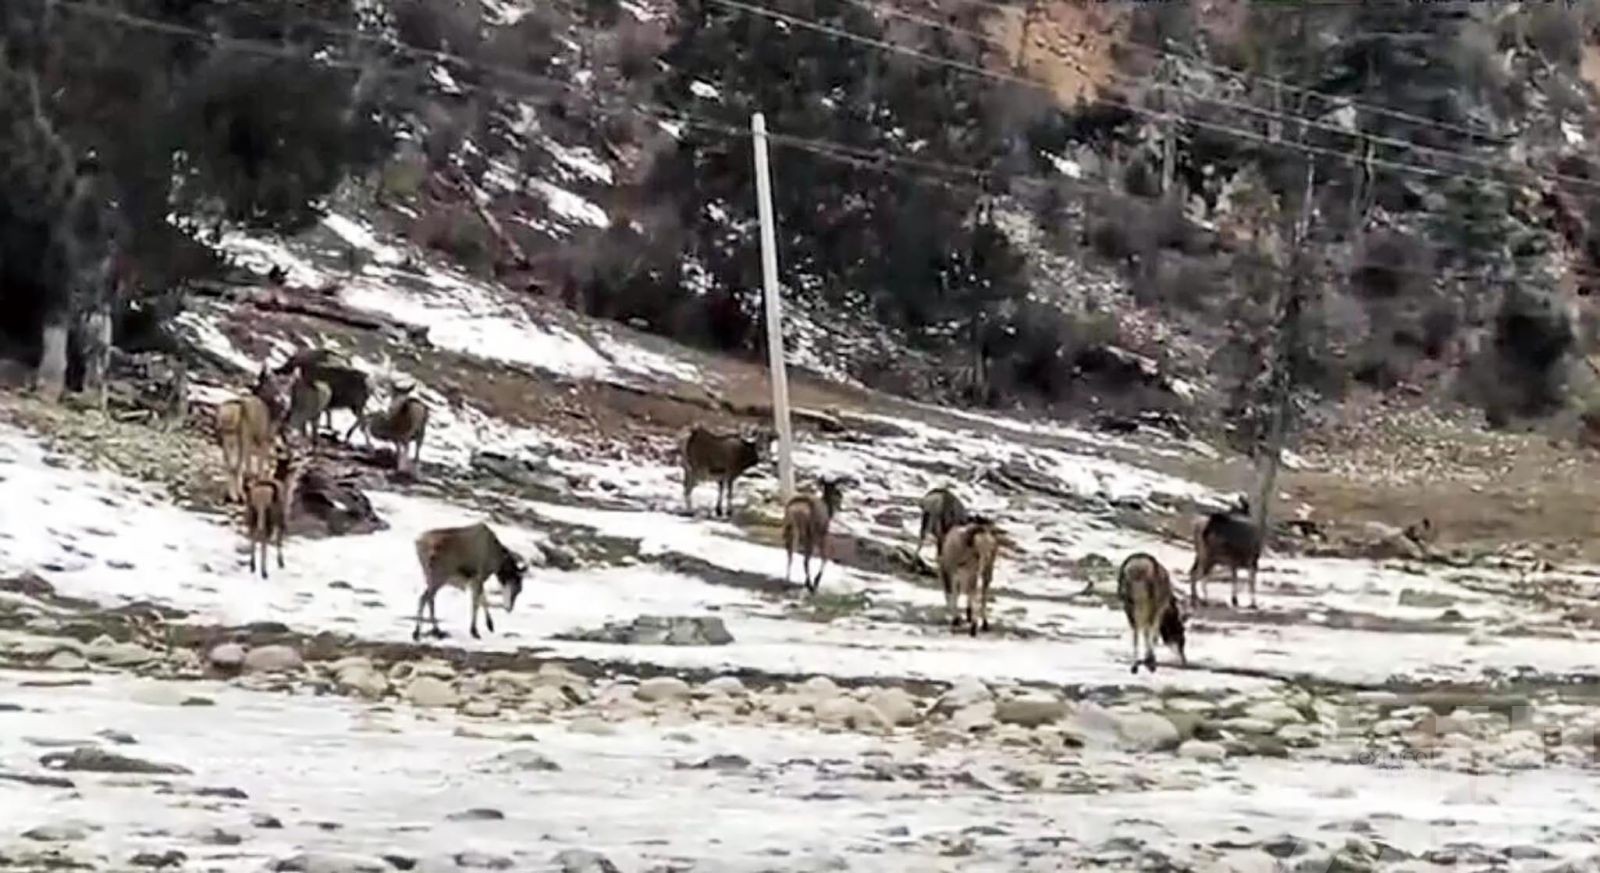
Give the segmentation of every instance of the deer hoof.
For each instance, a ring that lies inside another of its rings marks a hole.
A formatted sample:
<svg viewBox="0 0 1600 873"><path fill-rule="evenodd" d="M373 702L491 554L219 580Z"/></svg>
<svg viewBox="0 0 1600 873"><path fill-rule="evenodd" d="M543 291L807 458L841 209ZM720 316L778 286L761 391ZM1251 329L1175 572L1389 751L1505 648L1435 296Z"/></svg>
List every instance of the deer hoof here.
<svg viewBox="0 0 1600 873"><path fill-rule="evenodd" d="M481 639L479 631L474 627L470 629L470 633L473 639Z"/></svg>
<svg viewBox="0 0 1600 873"><path fill-rule="evenodd" d="M1135 661L1131 666L1131 673L1136 675L1139 669L1140 665L1140 661Z"/></svg>

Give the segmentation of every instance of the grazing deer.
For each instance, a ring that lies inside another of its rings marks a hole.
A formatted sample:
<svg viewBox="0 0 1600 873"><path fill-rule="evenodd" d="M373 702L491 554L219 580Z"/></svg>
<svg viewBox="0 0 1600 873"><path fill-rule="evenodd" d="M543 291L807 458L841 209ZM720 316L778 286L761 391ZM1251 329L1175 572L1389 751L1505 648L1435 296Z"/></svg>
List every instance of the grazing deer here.
<svg viewBox="0 0 1600 873"><path fill-rule="evenodd" d="M387 411L371 414L366 418L363 429L371 438L391 443L395 446L397 471L406 467L406 448L414 445L411 468L414 472L419 461L430 411L424 402L407 392L398 397Z"/></svg>
<svg viewBox="0 0 1600 873"><path fill-rule="evenodd" d="M419 599L412 640L420 640L424 607L428 610L436 639L444 636L437 623L436 598L439 590L447 585L469 589L472 599L471 636L478 639L477 616L481 608L488 631L494 633L494 626L484 594L484 582L491 575L497 576L505 592L505 610L510 613L521 590L525 564L503 545L485 523L467 526L429 530L418 536L415 542L416 552L425 577L425 587Z"/></svg>
<svg viewBox="0 0 1600 873"><path fill-rule="evenodd" d="M261 578L268 579L268 545L275 540L277 549L277 567L284 568L283 545L287 526L293 506L295 485L301 471L301 465L294 459L285 445L276 454L274 470L270 476L251 478L245 490L245 526L250 542L250 570L253 574L257 569L257 553L259 548Z"/></svg>
<svg viewBox="0 0 1600 873"><path fill-rule="evenodd" d="M342 439L347 443L365 420L371 389L367 375L360 370L338 364L332 352L326 349L310 349L297 352L278 368L277 373L297 372L300 380L314 383L319 382L326 384L330 391L330 398L324 410L327 428L333 430L332 415L335 409L346 409L354 415L355 420Z"/></svg>
<svg viewBox="0 0 1600 873"><path fill-rule="evenodd" d="M939 575L950 614L952 630L959 631L963 619L958 609L959 597L965 593L967 600L965 615L971 637L976 636L980 628L985 632L989 630L988 603L995 562L1000 546L1009 543L1009 539L991 520L981 516L972 516L968 521L949 530L938 548Z"/></svg>
<svg viewBox="0 0 1600 873"><path fill-rule="evenodd" d="M1133 636L1133 659L1132 672L1136 673L1141 663L1151 672L1157 670L1154 649L1155 639L1159 633L1162 643L1175 648L1182 664L1186 666L1184 621L1168 571L1157 559L1147 553L1136 553L1123 561L1117 573L1117 591ZM1145 657L1140 661L1140 638L1144 639Z"/></svg>
<svg viewBox="0 0 1600 873"><path fill-rule="evenodd" d="M284 428L285 433L300 432L314 449L316 445L316 430L318 422L328 409L332 395L331 389L326 382L308 380L302 375L291 387L290 404Z"/></svg>
<svg viewBox="0 0 1600 873"><path fill-rule="evenodd" d="M1409 525L1403 531L1404 537L1425 551L1436 538L1436 530L1429 517L1424 516L1420 520Z"/></svg>
<svg viewBox="0 0 1600 873"><path fill-rule="evenodd" d="M816 592L828 559L828 533L832 518L839 510L842 499L841 483L835 479L822 479L822 495L811 494L794 496L786 505L782 529L787 556L786 571L786 582L790 581L792 574L792 560L796 550L803 552L803 571L807 591ZM814 554L819 555L821 562L814 578L810 574L810 562Z"/></svg>
<svg viewBox="0 0 1600 873"><path fill-rule="evenodd" d="M262 474L269 463L277 418L269 399L276 395L276 385L264 368L251 393L235 397L220 404L215 410L215 426L225 465L229 472L229 499L243 501L246 478Z"/></svg>
<svg viewBox="0 0 1600 873"><path fill-rule="evenodd" d="M696 425L687 434L682 444L683 492L686 509L692 514L691 492L702 480L714 478L718 485L718 497L714 515L731 515L733 482L742 474L763 461L765 440L749 434L718 434Z"/></svg>
<svg viewBox="0 0 1600 873"><path fill-rule="evenodd" d="M916 551L919 560L924 539L931 535L937 552L949 530L967 521L967 510L961 501L949 487L941 487L930 491L922 498L919 504L921 511L921 525Z"/></svg>
<svg viewBox="0 0 1600 873"><path fill-rule="evenodd" d="M1238 511L1227 512L1216 512L1196 521L1194 529L1195 560L1190 570L1190 602L1192 607L1203 600L1196 595L1196 582L1206 584L1209 573L1217 565L1229 567L1231 587L1231 604L1238 607L1238 569L1247 569L1250 595L1250 608L1257 609L1256 584L1258 567L1263 545L1263 537L1254 522Z"/></svg>

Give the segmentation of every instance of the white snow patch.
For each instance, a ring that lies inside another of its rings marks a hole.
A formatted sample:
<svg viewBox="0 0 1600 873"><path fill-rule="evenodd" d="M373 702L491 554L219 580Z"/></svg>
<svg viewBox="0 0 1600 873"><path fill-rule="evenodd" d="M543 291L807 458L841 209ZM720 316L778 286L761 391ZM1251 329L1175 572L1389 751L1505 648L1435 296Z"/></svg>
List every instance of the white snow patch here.
<svg viewBox="0 0 1600 873"><path fill-rule="evenodd" d="M613 184L614 176L611 168L601 160L588 148L569 148L551 139L546 139L542 145L562 165L590 181L608 185Z"/></svg>
<svg viewBox="0 0 1600 873"><path fill-rule="evenodd" d="M717 101L721 101L721 91L715 86L702 80L696 79L690 85L690 90L693 95L702 99Z"/></svg>
<svg viewBox="0 0 1600 873"><path fill-rule="evenodd" d="M370 253L376 263L393 266L404 262L405 256L400 249L379 242L374 233L369 229L346 217L336 214L329 214L322 219L323 225L353 247Z"/></svg>
<svg viewBox="0 0 1600 873"><path fill-rule="evenodd" d="M551 210L567 219L600 228L610 227L610 218L601 207L573 193L542 179L531 179L528 184L532 189L545 199Z"/></svg>

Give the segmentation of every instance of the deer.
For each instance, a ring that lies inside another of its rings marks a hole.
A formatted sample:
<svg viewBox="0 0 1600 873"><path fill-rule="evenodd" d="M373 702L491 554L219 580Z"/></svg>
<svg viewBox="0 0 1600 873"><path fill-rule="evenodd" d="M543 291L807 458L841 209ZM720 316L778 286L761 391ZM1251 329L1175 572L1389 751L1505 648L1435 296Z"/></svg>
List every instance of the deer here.
<svg viewBox="0 0 1600 873"><path fill-rule="evenodd" d="M958 609L959 597L964 594L967 598L965 617L971 636L975 637L980 629L989 631L988 604L995 562L1001 546L1010 544L1010 540L991 519L981 516L975 516L947 531L938 551L939 575L950 615L952 631L959 632L963 618Z"/></svg>
<svg viewBox="0 0 1600 873"><path fill-rule="evenodd" d="M232 500L243 500L246 479L260 474L269 462L278 419L278 409L270 401L276 397L276 384L264 367L251 392L226 400L215 409L215 426L225 465L229 472L228 498Z"/></svg>
<svg viewBox="0 0 1600 873"><path fill-rule="evenodd" d="M420 534L415 541L416 554L424 574L424 589L419 598L412 639L420 640L424 607L429 612L435 638L444 638L444 634L439 628L436 610L436 598L440 589L448 585L469 590L472 597L471 636L478 640L477 617L480 609L484 614L487 630L493 634L494 626L484 594L484 582L491 574L497 577L505 593L505 609L509 613L521 591L526 564L503 545L484 522L468 526L432 529Z"/></svg>
<svg viewBox="0 0 1600 873"><path fill-rule="evenodd" d="M309 380L302 374L291 386L290 403L284 426L285 433L300 433L314 449L316 445L316 429L318 422L328 410L332 397L332 390L326 382Z"/></svg>
<svg viewBox="0 0 1600 873"><path fill-rule="evenodd" d="M1192 607L1203 600L1196 595L1196 582L1205 585L1210 571L1218 565L1229 567L1232 605L1238 608L1238 569L1247 569L1251 609L1257 609L1256 588L1258 566L1263 546L1263 536L1255 523L1236 509L1232 511L1215 512L1196 520L1194 528L1195 559L1190 571L1190 603Z"/></svg>
<svg viewBox="0 0 1600 873"><path fill-rule="evenodd" d="M424 441L429 414L427 405L408 391L399 395L388 410L367 416L363 424L364 431L372 438L392 443L395 447L397 471L406 467L406 447L413 446L411 469L415 471Z"/></svg>
<svg viewBox="0 0 1600 873"><path fill-rule="evenodd" d="M806 590L813 593L817 590L828 559L828 533L832 518L839 510L842 499L841 481L829 478L820 480L821 494L798 495L790 499L785 508L782 531L787 557L785 582L792 579L792 560L797 549L803 553L803 573ZM810 563L814 554L820 556L821 562L814 578L810 572Z"/></svg>
<svg viewBox="0 0 1600 873"><path fill-rule="evenodd" d="M967 520L967 511L959 497L948 487L940 487L930 491L920 500L921 522L919 537L915 553L919 560L924 539L931 534L937 553L947 532Z"/></svg>
<svg viewBox="0 0 1600 873"><path fill-rule="evenodd" d="M332 414L335 409L349 410L356 419L342 439L347 443L365 420L371 389L367 375L361 371L338 363L330 350L320 348L300 351L293 355L276 370L280 374L296 372L300 380L314 383L319 382L326 384L331 394L324 410L327 428L333 429Z"/></svg>
<svg viewBox="0 0 1600 873"><path fill-rule="evenodd" d="M1154 648L1155 638L1159 633L1162 643L1176 649L1182 664L1186 666L1184 618L1179 608L1178 599L1167 570L1157 559L1146 553L1137 553L1124 560L1117 572L1117 592L1133 636L1133 657L1132 672L1136 674L1141 664L1150 672L1156 672ZM1144 641L1145 658L1140 658L1140 639Z"/></svg>
<svg viewBox="0 0 1600 873"><path fill-rule="evenodd" d="M278 569L284 569L283 545L287 526L293 507L295 486L301 472L301 465L293 458L286 444L277 449L274 468L270 476L251 478L245 489L245 528L250 541L250 570L253 575L257 570L257 554L259 549L260 559L259 572L263 579L269 578L268 565L268 543L276 542Z"/></svg>
<svg viewBox="0 0 1600 873"><path fill-rule="evenodd" d="M763 447L769 441L749 433L733 434L719 434L697 425L688 432L681 445L683 472L683 493L686 510L692 514L691 492L704 479L716 478L718 486L718 496L714 516L731 515L733 482L745 472L763 461Z"/></svg>

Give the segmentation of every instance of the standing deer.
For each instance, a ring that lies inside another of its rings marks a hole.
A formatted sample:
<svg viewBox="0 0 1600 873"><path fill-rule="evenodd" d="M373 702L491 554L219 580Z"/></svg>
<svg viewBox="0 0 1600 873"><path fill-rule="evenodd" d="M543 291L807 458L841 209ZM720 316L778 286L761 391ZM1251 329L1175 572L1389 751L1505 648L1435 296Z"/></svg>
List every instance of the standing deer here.
<svg viewBox="0 0 1600 873"><path fill-rule="evenodd" d="M1117 576L1117 591L1132 632L1134 655L1132 672L1137 673L1141 663L1151 672L1157 670L1153 644L1158 633L1163 643L1176 649L1181 662L1186 665L1184 621L1168 571L1157 559L1147 553L1136 553L1126 559L1119 568ZM1140 659L1140 639L1144 641L1144 659Z"/></svg>
<svg viewBox="0 0 1600 873"><path fill-rule="evenodd" d="M332 391L326 382L308 380L303 373L291 387L290 404L284 428L286 433L301 433L315 450L316 444L316 430L318 422L327 411L332 397Z"/></svg>
<svg viewBox="0 0 1600 873"><path fill-rule="evenodd" d="M980 629L989 631L988 602L994 567L1000 546L1009 543L1009 538L989 519L976 515L964 523L949 530L939 548L939 576L951 617L951 630L959 630L963 618L958 609L959 597L964 593L967 599L965 616L970 635L975 637Z"/></svg>
<svg viewBox="0 0 1600 873"><path fill-rule="evenodd" d="M219 404L215 412L215 427L229 476L229 499L243 501L245 481L249 478L264 473L269 463L277 420L275 409L269 401L277 395L275 382L264 368L251 393L238 396Z"/></svg>
<svg viewBox="0 0 1600 873"><path fill-rule="evenodd" d="M413 634L414 642L420 639L424 608L429 612L435 638L445 636L438 626L436 599L439 590L447 585L469 589L472 598L471 637L480 638L477 628L477 614L482 610L487 628L493 634L494 626L484 594L484 582L491 575L496 575L505 591L505 610L510 613L522 588L525 564L503 545L486 524L480 523L468 526L434 529L419 535L415 542L416 552L425 577L425 587L419 599Z"/></svg>
<svg viewBox="0 0 1600 873"><path fill-rule="evenodd" d="M941 487L929 491L919 502L921 513L921 524L916 551L919 560L924 539L931 534L936 552L936 556L946 534L951 529L966 521L968 512L959 497L948 487Z"/></svg>
<svg viewBox="0 0 1600 873"><path fill-rule="evenodd" d="M278 368L277 373L297 372L299 380L327 384L331 395L324 411L327 429L333 430L332 412L338 408L352 412L355 420L343 437L347 444L365 420L371 389L367 375L359 370L336 363L333 353L326 349L310 349L297 352Z"/></svg>
<svg viewBox="0 0 1600 873"><path fill-rule="evenodd" d="M411 469L415 471L424 441L429 414L428 406L408 392L398 397L387 411L370 414L364 422L364 430L371 438L392 443L396 450L396 470L405 470L408 445L413 447Z"/></svg>
<svg viewBox="0 0 1600 873"><path fill-rule="evenodd" d="M1249 518L1236 511L1214 513L1196 521L1194 532L1195 559L1190 571L1190 601L1192 606L1200 602L1196 592L1196 582L1206 585L1208 574L1215 566L1227 566L1230 573L1232 606L1238 607L1238 569L1247 569L1251 609L1257 608L1256 585L1258 567L1263 545L1262 533Z"/></svg>
<svg viewBox="0 0 1600 873"><path fill-rule="evenodd" d="M762 462L764 445L769 441L747 434L718 434L697 425L686 435L681 448L683 471L683 492L686 509L692 513L691 493L703 479L714 478L719 486L715 515L731 515L733 483L744 472Z"/></svg>
<svg viewBox="0 0 1600 873"><path fill-rule="evenodd" d="M822 494L796 495L786 505L782 530L787 555L786 582L792 578L792 561L795 551L802 551L805 586L810 593L817 590L828 559L828 534L832 518L839 510L842 500L841 483L835 479L822 479ZM810 562L814 554L819 555L821 562L814 578L810 574Z"/></svg>
<svg viewBox="0 0 1600 873"><path fill-rule="evenodd" d="M293 506L295 485L302 468L292 456L287 446L281 446L276 455L274 469L270 476L252 478L245 489L245 526L250 542L250 572L256 572L258 548L260 556L259 570L263 579L268 579L268 545L275 540L277 549L277 565L281 570L284 566L283 548L286 529Z"/></svg>

